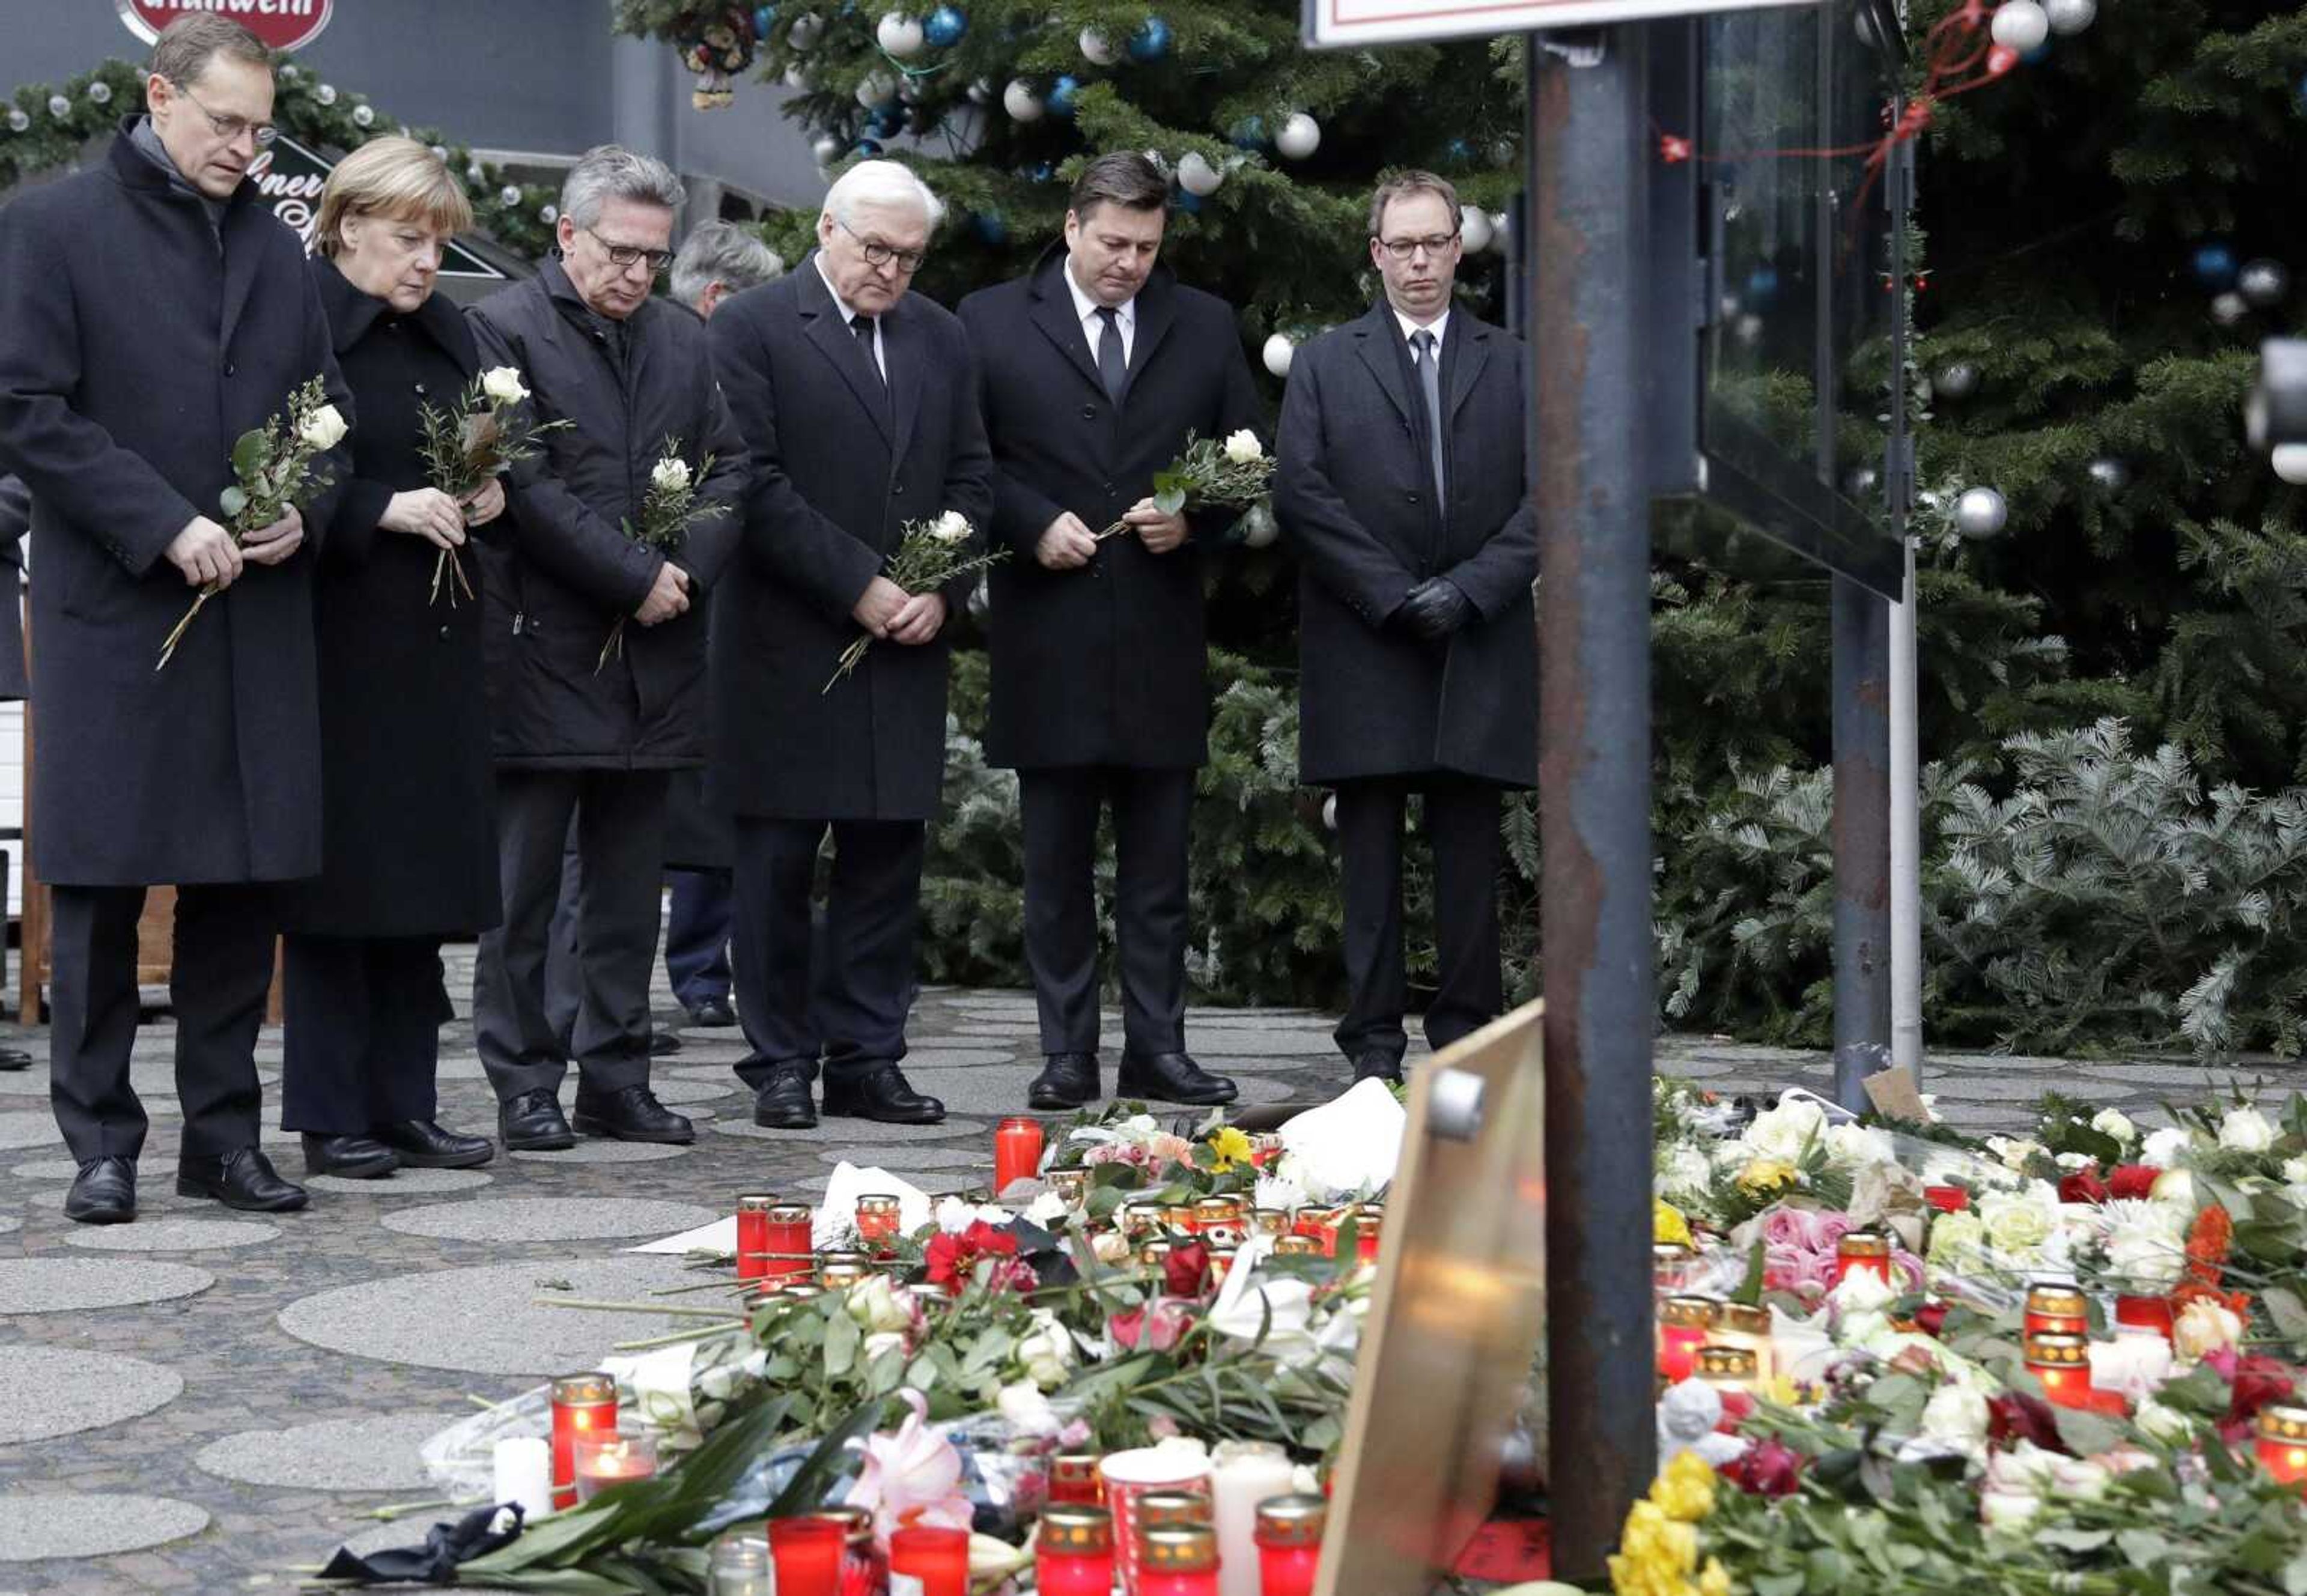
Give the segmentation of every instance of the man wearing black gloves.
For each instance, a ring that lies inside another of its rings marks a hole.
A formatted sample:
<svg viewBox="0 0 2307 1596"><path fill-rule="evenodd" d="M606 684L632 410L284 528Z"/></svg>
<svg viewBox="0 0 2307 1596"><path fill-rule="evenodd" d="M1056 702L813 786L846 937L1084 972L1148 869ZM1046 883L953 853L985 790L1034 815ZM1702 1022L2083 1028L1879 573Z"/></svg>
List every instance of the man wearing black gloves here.
<svg viewBox="0 0 2307 1596"><path fill-rule="evenodd" d="M1419 793L1434 854L1440 988L1424 1024L1437 1050L1479 1027L1504 1008L1496 886L1501 863L1499 792L1535 785L1535 530L1523 458L1526 354L1516 341L1450 303L1460 249L1458 198L1445 180L1411 171L1381 184L1370 209L1370 254L1386 291L1371 313L1299 349L1292 364L1280 430L1274 506L1301 561L1301 779L1334 787L1343 880L1350 1008L1334 1034L1356 1077L1398 1080L1406 1044L1401 867L1407 798Z"/></svg>

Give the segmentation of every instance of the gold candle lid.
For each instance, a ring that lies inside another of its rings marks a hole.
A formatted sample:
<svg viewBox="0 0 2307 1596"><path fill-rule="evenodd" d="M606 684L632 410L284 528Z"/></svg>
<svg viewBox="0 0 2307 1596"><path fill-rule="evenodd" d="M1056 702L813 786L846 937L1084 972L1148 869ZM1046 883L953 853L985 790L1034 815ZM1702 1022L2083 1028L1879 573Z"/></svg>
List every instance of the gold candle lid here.
<svg viewBox="0 0 2307 1596"><path fill-rule="evenodd" d="M1038 1543L1042 1549L1076 1555L1110 1554L1112 1549L1112 1522L1110 1509L1091 1504L1059 1503L1046 1506L1040 1514Z"/></svg>
<svg viewBox="0 0 2307 1596"><path fill-rule="evenodd" d="M1210 1497L1188 1491L1148 1491L1136 1499L1135 1516L1141 1529L1171 1524L1207 1524L1211 1522L1213 1507Z"/></svg>
<svg viewBox="0 0 2307 1596"><path fill-rule="evenodd" d="M791 1299L811 1299L824 1294L824 1288L812 1283L796 1280L788 1282L776 1289L772 1294Z"/></svg>
<svg viewBox="0 0 2307 1596"><path fill-rule="evenodd" d="M1694 1248L1679 1242L1653 1242L1653 1266L1687 1262L1695 1256Z"/></svg>
<svg viewBox="0 0 2307 1596"><path fill-rule="evenodd" d="M838 1263L820 1263L817 1270L817 1281L819 1285L828 1288L845 1287L855 1284L871 1276L874 1272L870 1265L842 1262Z"/></svg>
<svg viewBox="0 0 2307 1596"><path fill-rule="evenodd" d="M856 1210L861 1213L892 1214L898 1212L901 1206L901 1197L888 1194L868 1194L860 1196L856 1200Z"/></svg>
<svg viewBox="0 0 2307 1596"><path fill-rule="evenodd" d="M556 1377L551 1383L551 1401L557 1405L587 1405L613 1402L616 1399L617 1388L614 1377L599 1370Z"/></svg>
<svg viewBox="0 0 2307 1596"><path fill-rule="evenodd" d="M2029 1365L2071 1368L2087 1366L2088 1361L2088 1341L2084 1335L2067 1333L2044 1332L2024 1336L2023 1342L2024 1360Z"/></svg>
<svg viewBox="0 0 2307 1596"><path fill-rule="evenodd" d="M1889 1257L1891 1253L1891 1242L1888 1236L1880 1232L1861 1230L1847 1232L1838 1240L1838 1256L1844 1258L1866 1257Z"/></svg>
<svg viewBox="0 0 2307 1596"><path fill-rule="evenodd" d="M1716 1298L1694 1293L1669 1295L1659 1307L1659 1317L1662 1324L1681 1328L1711 1328L1714 1325L1722 1304Z"/></svg>
<svg viewBox="0 0 2307 1596"><path fill-rule="evenodd" d="M1249 1227L1257 1233L1272 1236L1282 1235L1290 1231L1291 1217L1286 1209L1260 1207L1253 1209L1249 1216Z"/></svg>
<svg viewBox="0 0 2307 1596"><path fill-rule="evenodd" d="M1695 1371L1702 1379L1753 1380L1758 1373L1758 1360L1753 1348L1719 1344L1709 1344L1701 1347L1696 1354Z"/></svg>
<svg viewBox="0 0 2307 1596"><path fill-rule="evenodd" d="M869 1266L874 1262L870 1252L854 1248L829 1248L818 1250L815 1255L818 1264L853 1264Z"/></svg>
<svg viewBox="0 0 2307 1596"><path fill-rule="evenodd" d="M907 1283L903 1289L910 1295L924 1301L949 1301L955 1299L951 1287L938 1282L923 1281Z"/></svg>
<svg viewBox="0 0 2307 1596"><path fill-rule="evenodd" d="M1176 1244L1167 1238L1154 1238L1145 1241L1139 1249L1138 1257L1141 1264L1149 1266L1162 1264L1173 1250Z"/></svg>
<svg viewBox="0 0 2307 1596"><path fill-rule="evenodd" d="M1282 1547L1318 1546L1325 1532L1329 1502L1317 1494L1296 1493L1273 1497L1258 1504L1256 1510L1256 1536L1259 1543Z"/></svg>
<svg viewBox="0 0 2307 1596"><path fill-rule="evenodd" d="M1162 1221L1174 1230L1189 1232L1195 1224L1196 1206L1188 1202L1164 1205L1162 1209Z"/></svg>
<svg viewBox="0 0 2307 1596"><path fill-rule="evenodd" d="M1713 1322L1716 1328L1743 1334L1767 1335L1772 1332L1771 1310L1766 1306L1724 1302L1717 1309Z"/></svg>
<svg viewBox="0 0 2307 1596"><path fill-rule="evenodd" d="M1145 1569L1178 1573L1205 1572L1218 1567L1218 1550L1214 1530L1205 1524L1171 1523L1140 1530L1141 1561Z"/></svg>
<svg viewBox="0 0 2307 1596"><path fill-rule="evenodd" d="M794 1516L805 1519L834 1522L844 1525L847 1543L853 1549L870 1544L873 1538L873 1515L866 1507L835 1505L805 1511Z"/></svg>
<svg viewBox="0 0 2307 1596"><path fill-rule="evenodd" d="M750 1193L739 1195L736 1201L736 1211L741 1214L764 1212L779 1205L782 1199L776 1193Z"/></svg>
<svg viewBox="0 0 2307 1596"><path fill-rule="evenodd" d="M768 1217L773 1223L808 1223L812 1217L812 1209L806 1203L777 1202L768 1210Z"/></svg>
<svg viewBox="0 0 2307 1596"><path fill-rule="evenodd" d="M1052 1480L1078 1484L1096 1481L1101 1455L1090 1453L1059 1454L1051 1460L1051 1472Z"/></svg>
<svg viewBox="0 0 2307 1596"><path fill-rule="evenodd" d="M1275 1256L1318 1256L1322 1250L1320 1242L1314 1237L1291 1234L1275 1238L1274 1250Z"/></svg>
<svg viewBox="0 0 2307 1596"><path fill-rule="evenodd" d="M2083 1317L2088 1312L2087 1300L2082 1291L2073 1284L2063 1283L2041 1283L2029 1287L2025 1306L2028 1311L2049 1317Z"/></svg>
<svg viewBox="0 0 2307 1596"><path fill-rule="evenodd" d="M2277 1402L2262 1408L2256 1417L2256 1432L2260 1437L2297 1445L2307 1444L2307 1407Z"/></svg>

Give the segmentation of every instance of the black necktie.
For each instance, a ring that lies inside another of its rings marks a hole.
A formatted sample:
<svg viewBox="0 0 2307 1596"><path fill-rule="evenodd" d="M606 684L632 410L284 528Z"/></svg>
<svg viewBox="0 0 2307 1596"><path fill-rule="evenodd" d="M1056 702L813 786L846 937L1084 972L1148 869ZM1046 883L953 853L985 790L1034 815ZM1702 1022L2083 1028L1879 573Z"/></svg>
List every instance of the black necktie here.
<svg viewBox="0 0 2307 1596"><path fill-rule="evenodd" d="M886 386L886 379L875 356L875 334L877 324L875 318L860 314L853 316L849 325L864 354L867 365Z"/></svg>
<svg viewBox="0 0 2307 1596"><path fill-rule="evenodd" d="M1414 365L1420 380L1428 424L1430 461L1438 508L1445 503L1442 419L1438 373L1438 356L1435 348L1435 336L1429 329L1420 329L1411 337Z"/></svg>
<svg viewBox="0 0 2307 1596"><path fill-rule="evenodd" d="M1110 306L1099 306L1096 313L1102 323L1097 345L1097 360L1100 377L1111 400L1119 405L1127 382L1127 367L1117 310Z"/></svg>

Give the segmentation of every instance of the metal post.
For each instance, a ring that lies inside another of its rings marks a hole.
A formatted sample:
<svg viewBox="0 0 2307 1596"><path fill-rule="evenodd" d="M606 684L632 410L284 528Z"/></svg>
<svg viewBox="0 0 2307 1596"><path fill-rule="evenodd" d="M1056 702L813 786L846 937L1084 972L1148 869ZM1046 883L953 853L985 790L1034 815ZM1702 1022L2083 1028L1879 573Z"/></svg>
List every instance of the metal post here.
<svg viewBox="0 0 2307 1596"><path fill-rule="evenodd" d="M1644 280L1650 165L1645 26L1633 23L1580 38L1600 45L1599 62L1576 66L1533 42L1528 142L1532 242L1536 510L1540 535L1540 773L1546 1074L1550 1498L1555 1577L1575 1581L1600 1576L1632 1500L1649 1486L1654 1468L1651 1259L1651 1043L1656 1013L1651 909L1649 477L1642 450L1646 367L1636 285Z"/></svg>
<svg viewBox="0 0 2307 1596"><path fill-rule="evenodd" d="M1916 548L1907 530L1914 487L1906 373L1908 295L1907 226L1913 197L1915 145L1908 141L1892 150L1882 184L1890 230L1890 268L1894 291L1890 425L1882 485L1891 524L1904 550L1903 602L1892 607L1891 703L1891 1066L1910 1071L1919 1087L1923 1075L1923 1047L1917 677ZM1892 100L1893 124L1903 116L1903 100Z"/></svg>

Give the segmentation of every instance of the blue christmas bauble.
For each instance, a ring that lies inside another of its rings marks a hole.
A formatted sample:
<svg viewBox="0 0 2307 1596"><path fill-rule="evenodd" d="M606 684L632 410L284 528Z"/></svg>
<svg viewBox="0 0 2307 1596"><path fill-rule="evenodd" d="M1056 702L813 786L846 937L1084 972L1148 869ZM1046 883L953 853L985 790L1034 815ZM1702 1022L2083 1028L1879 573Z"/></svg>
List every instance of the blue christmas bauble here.
<svg viewBox="0 0 2307 1596"><path fill-rule="evenodd" d="M896 135L905 126L905 114L902 107L893 103L881 106L872 113L868 124L874 139L887 139Z"/></svg>
<svg viewBox="0 0 2307 1596"><path fill-rule="evenodd" d="M1765 266L1757 268L1750 273L1746 285L1746 298L1750 305L1763 305L1774 299L1780 286L1779 273L1775 268Z"/></svg>
<svg viewBox="0 0 2307 1596"><path fill-rule="evenodd" d="M2020 58L2022 64L2031 66L2041 64L2048 59L2052 53L2051 45L2047 38L2044 42L2022 53Z"/></svg>
<svg viewBox="0 0 2307 1596"><path fill-rule="evenodd" d="M1203 209L1203 199L1188 190L1179 189L1172 196L1173 206L1177 210L1188 213L1196 213Z"/></svg>
<svg viewBox="0 0 2307 1596"><path fill-rule="evenodd" d="M1471 167L1475 159L1474 146L1469 139L1462 136L1450 139L1445 148L1445 160L1451 167L1462 169Z"/></svg>
<svg viewBox="0 0 2307 1596"><path fill-rule="evenodd" d="M1044 159L1027 167L1024 175L1031 181L1039 184L1052 181L1055 176L1054 164Z"/></svg>
<svg viewBox="0 0 2307 1596"><path fill-rule="evenodd" d="M1263 116L1252 116L1239 120L1228 133L1229 141L1237 147L1245 150L1256 150L1268 141Z"/></svg>
<svg viewBox="0 0 2307 1596"><path fill-rule="evenodd" d="M883 146L877 140L869 137L860 139L851 149L850 153L853 156L868 159L877 158L883 153Z"/></svg>
<svg viewBox="0 0 2307 1596"><path fill-rule="evenodd" d="M1071 118L1077 109L1077 97L1082 86L1076 78L1069 74L1057 78L1044 101L1046 111L1056 116Z"/></svg>
<svg viewBox="0 0 2307 1596"><path fill-rule="evenodd" d="M985 211L976 213L972 219L974 231L982 241L990 245L999 245L1006 242L1008 235L1006 221L999 212Z"/></svg>
<svg viewBox="0 0 2307 1596"><path fill-rule="evenodd" d="M752 14L756 39L767 39L775 21L776 10L774 5L765 4L757 7Z"/></svg>
<svg viewBox="0 0 2307 1596"><path fill-rule="evenodd" d="M1132 59L1142 64L1159 60L1167 55L1171 45L1171 31L1168 24L1161 17L1149 15L1132 36L1128 47Z"/></svg>
<svg viewBox="0 0 2307 1596"><path fill-rule="evenodd" d="M2203 287L2214 292L2223 291L2233 285L2238 271L2238 265L2233 250L2224 243L2212 242L2200 246L2192 256L2192 270Z"/></svg>
<svg viewBox="0 0 2307 1596"><path fill-rule="evenodd" d="M968 21L965 13L951 4L943 4L937 7L923 22L923 34L926 43L936 47L949 47L959 41L967 31Z"/></svg>

